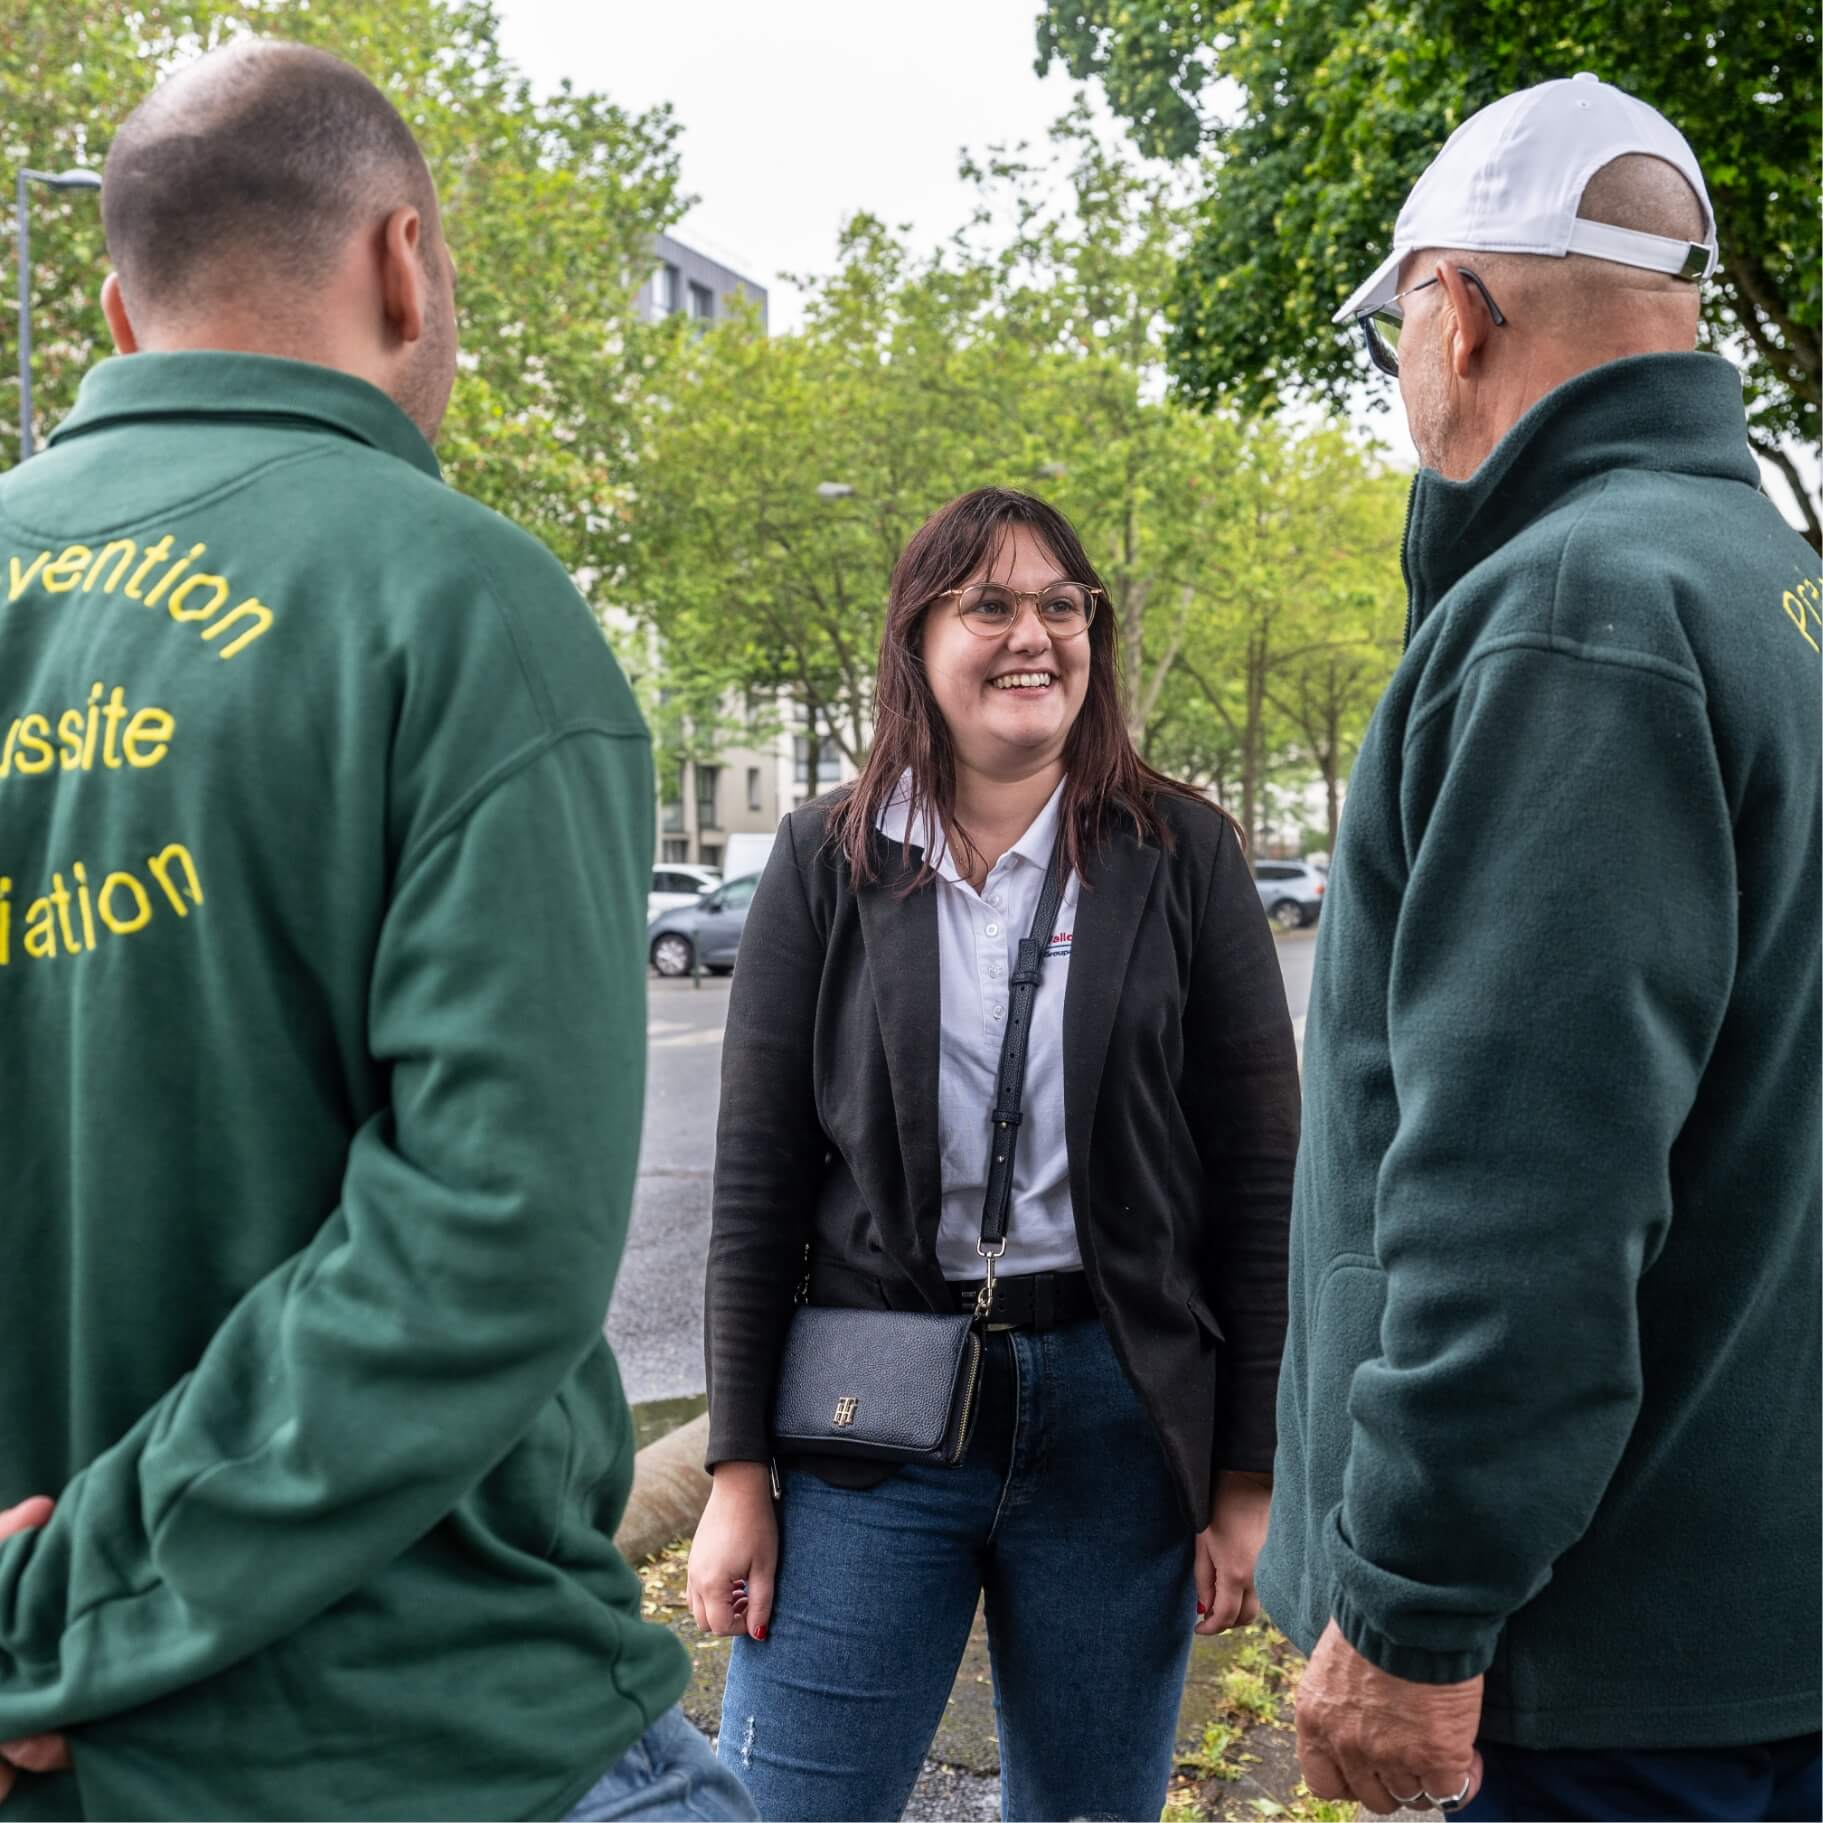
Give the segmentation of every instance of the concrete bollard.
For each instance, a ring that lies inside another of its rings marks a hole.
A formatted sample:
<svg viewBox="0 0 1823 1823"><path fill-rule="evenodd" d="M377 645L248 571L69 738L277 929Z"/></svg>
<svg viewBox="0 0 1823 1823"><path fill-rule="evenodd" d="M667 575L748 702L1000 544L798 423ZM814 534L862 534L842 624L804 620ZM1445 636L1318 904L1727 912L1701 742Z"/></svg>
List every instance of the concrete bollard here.
<svg viewBox="0 0 1823 1823"><path fill-rule="evenodd" d="M674 1541L694 1531L707 1504L712 1480L702 1467L707 1444L708 1418L706 1413L640 1449L636 1457L633 1485L614 1544L628 1562L636 1565Z"/></svg>

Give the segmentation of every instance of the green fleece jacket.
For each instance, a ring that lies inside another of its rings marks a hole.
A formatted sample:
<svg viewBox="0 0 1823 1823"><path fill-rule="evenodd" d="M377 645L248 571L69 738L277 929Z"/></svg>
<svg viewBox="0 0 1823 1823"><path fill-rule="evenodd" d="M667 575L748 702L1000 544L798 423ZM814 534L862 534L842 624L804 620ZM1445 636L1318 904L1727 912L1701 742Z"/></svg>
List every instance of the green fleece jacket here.
<svg viewBox="0 0 1823 1823"><path fill-rule="evenodd" d="M1449 1683L1485 1672L1485 1736L1527 1747L1643 1748L1750 1743L1815 1730L1819 1707L1819 730L1823 582L1816 556L1760 492L1735 372L1719 358L1638 357L1592 370L1540 400L1465 484L1419 475L1406 531L1409 644L1354 768L1324 914L1307 1028L1305 1121L1294 1198L1290 1337L1281 1382L1275 1499L1258 1581L1269 1613L1307 1651L1332 1616L1357 1650L1400 1678Z"/></svg>
<svg viewBox="0 0 1823 1823"><path fill-rule="evenodd" d="M629 1415L601 1329L630 1211L644 1082L643 921L653 810L648 736L627 685L561 566L534 540L444 486L426 441L379 391L327 369L255 357L187 353L106 361L45 453L0 479L0 1497L55 1496L51 1523L0 1546L0 1740L58 1727L73 1741L75 1775L23 1781L3 1817L557 1817L679 1695L687 1655L641 1616L638 1579L611 1546L634 1455Z"/></svg>

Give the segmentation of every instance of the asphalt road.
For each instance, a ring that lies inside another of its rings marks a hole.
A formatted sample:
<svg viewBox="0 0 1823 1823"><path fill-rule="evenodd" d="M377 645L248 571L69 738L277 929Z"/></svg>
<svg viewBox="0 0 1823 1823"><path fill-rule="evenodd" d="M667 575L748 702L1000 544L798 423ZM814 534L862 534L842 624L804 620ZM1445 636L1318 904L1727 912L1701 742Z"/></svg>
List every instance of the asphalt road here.
<svg viewBox="0 0 1823 1823"><path fill-rule="evenodd" d="M685 982L652 981L649 1008L649 1075L641 1166L629 1239L607 1325L629 1398L636 1403L700 1394L704 1384L702 1356L702 1287L709 1223L709 1189L721 1056L721 1036L729 989L727 978L706 977L699 989ZM1316 931L1310 930L1275 939L1291 1013L1300 1039L1310 986Z"/></svg>

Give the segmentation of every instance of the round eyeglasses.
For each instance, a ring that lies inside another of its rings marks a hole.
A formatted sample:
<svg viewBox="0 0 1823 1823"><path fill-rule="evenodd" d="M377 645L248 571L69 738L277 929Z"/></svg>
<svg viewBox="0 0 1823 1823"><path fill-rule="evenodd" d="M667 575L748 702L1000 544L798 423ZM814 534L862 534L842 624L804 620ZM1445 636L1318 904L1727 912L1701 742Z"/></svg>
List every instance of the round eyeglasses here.
<svg viewBox="0 0 1823 1823"><path fill-rule="evenodd" d="M1438 277L1432 277L1398 294L1376 310L1364 313L1354 319L1361 329L1369 357L1375 367L1395 379L1399 373L1398 345L1404 318L1403 300L1417 292L1439 283ZM1464 267L1458 269L1463 279L1473 285L1486 305L1494 325L1504 327L1507 321L1478 275Z"/></svg>
<svg viewBox="0 0 1823 1823"><path fill-rule="evenodd" d="M980 584L941 592L933 600L956 599L958 618L969 632L983 638L1000 638L1015 626L1025 603L1030 602L1037 617L1051 638L1067 639L1081 635L1091 626L1102 590L1072 581L1057 581L1035 591L1017 591L998 584Z"/></svg>

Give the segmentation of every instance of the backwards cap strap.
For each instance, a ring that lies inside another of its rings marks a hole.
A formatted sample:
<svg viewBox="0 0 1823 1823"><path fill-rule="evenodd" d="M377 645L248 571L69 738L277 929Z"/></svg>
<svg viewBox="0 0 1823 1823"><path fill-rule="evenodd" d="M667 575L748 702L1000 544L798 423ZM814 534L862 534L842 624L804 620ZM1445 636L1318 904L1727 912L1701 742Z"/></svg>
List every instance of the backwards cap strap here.
<svg viewBox="0 0 1823 1823"><path fill-rule="evenodd" d="M1714 256L1706 246L1577 218L1573 223L1567 250L1638 268L1670 274L1695 282L1706 277L1714 264Z"/></svg>

